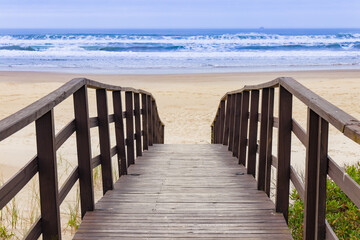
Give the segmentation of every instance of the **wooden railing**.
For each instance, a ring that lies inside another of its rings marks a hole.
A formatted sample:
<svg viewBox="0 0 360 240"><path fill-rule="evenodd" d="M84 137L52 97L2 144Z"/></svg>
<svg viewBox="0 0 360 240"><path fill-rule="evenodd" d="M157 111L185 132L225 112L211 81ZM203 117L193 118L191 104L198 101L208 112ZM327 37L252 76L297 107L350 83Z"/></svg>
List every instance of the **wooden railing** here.
<svg viewBox="0 0 360 240"><path fill-rule="evenodd" d="M37 239L42 234L44 239L61 239L60 213L59 207L78 179L80 186L80 193L81 217L88 211L94 210L94 194L92 170L101 164L103 188L104 195L108 190L113 189L113 175L111 159L117 153L119 176L127 174L127 167L135 162L135 157L141 156L143 150L147 150L150 145L164 143L164 126L159 117L155 100L151 94L146 91L109 85L82 78L72 80L43 98L12 115L0 121L0 141L1 141L35 121L37 146L37 155L30 160L25 166L0 188L0 210L32 179L36 173L39 173L39 179L41 210L41 215L32 226L25 239ZM61 188L58 188L56 150L76 131L78 166L74 169ZM71 121L60 131L55 136L54 119L54 107L73 94L75 119ZM87 88L96 89L96 94L98 117L89 118ZM100 155L92 157L91 150L90 128L99 127ZM115 130L116 146L110 146L109 123L115 123ZM112 92L114 114L108 115L107 90ZM125 92L125 101L126 111L122 110L121 92ZM124 129L123 118L126 118L126 139Z"/></svg>
<svg viewBox="0 0 360 240"><path fill-rule="evenodd" d="M246 86L239 90L228 92L221 100L214 120L211 127L212 131L212 143L228 145L228 149L238 158L240 164L246 166L248 174L257 175L258 182L258 189L266 192L270 197L271 166L277 168L275 196L276 211L282 213L287 221L288 215L290 181L292 182L304 203L304 239L338 239L325 219L326 203L326 187L327 175L331 178L359 209L360 207L360 186L340 168L328 154L328 128L330 124L356 143L360 144L360 122L356 119L325 100L291 78L279 78L270 82L253 86ZM291 152L291 138L293 132L306 148L305 184L290 164ZM292 101L294 95L308 107L307 116L307 128L306 132L292 117ZM278 128L277 151L277 156L272 155L273 127ZM278 88L279 102L278 117L274 117L274 88ZM257 140L258 122L260 122L260 136ZM260 114L259 111L259 98L261 92Z"/></svg>

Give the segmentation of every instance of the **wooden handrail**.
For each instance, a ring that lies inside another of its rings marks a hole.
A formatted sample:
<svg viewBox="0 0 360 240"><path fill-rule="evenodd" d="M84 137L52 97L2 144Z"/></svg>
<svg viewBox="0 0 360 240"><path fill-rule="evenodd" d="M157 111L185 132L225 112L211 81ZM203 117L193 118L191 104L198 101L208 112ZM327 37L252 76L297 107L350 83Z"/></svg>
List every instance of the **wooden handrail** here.
<svg viewBox="0 0 360 240"><path fill-rule="evenodd" d="M277 167L277 183L275 204L277 212L281 212L287 221L289 198L289 183L292 182L299 193L305 205L304 214L304 239L338 239L325 219L326 197L326 179L328 175L351 200L360 209L360 186L340 168L328 154L328 125L330 124L353 141L360 144L360 121L330 103L291 78L281 77L272 81L257 85L246 86L241 89L229 92L221 98L218 109L211 126L212 143L228 144L228 140L224 138L226 125L225 116L231 116L235 127L230 129L236 132L225 136L236 136L230 149L238 159L240 163L247 167L248 173L254 176L258 172L258 189L264 191L270 196L271 166ZM306 148L306 164L305 183L302 183L301 179L290 164L291 142L291 132L295 135ZM308 124L306 132L292 117L292 100L293 96L302 101L308 108ZM279 88L279 118L273 117L274 88ZM277 156L272 156L272 136L273 128L278 128L278 146ZM259 105L257 100L259 90L262 94L261 107L261 114L257 109ZM260 155L257 172L254 168L256 161L256 152ZM260 139L258 139L256 130L260 121ZM237 104L233 104L234 95L238 98ZM254 151L257 140L259 140L258 150ZM239 111L240 117L230 113ZM246 159L246 150L248 150Z"/></svg>
<svg viewBox="0 0 360 240"><path fill-rule="evenodd" d="M51 93L23 109L0 121L0 142L33 122L36 122L37 154L25 166L0 187L0 210L39 172L39 178L41 205L41 216L30 229L25 239L36 239L43 233L43 239L61 239L60 212L59 207L78 179L80 186L80 197L82 218L87 211L94 210L94 199L92 173L93 168L102 165L103 194L113 188L113 182L111 158L117 154L118 158L119 177L127 173L127 167L135 162L135 158L142 156L141 152L156 143L157 144L164 143L164 125L159 117L155 100L151 93L138 89L110 85L83 78L78 78L70 81ZM56 151L76 132L77 145L78 165L75 167L62 186L58 186L56 163ZM54 107L70 96L74 96L75 119L72 120L55 135L53 112ZM100 155L93 157L91 156L90 128L99 127ZM96 95L98 116L89 118L87 88L96 89ZM109 124L115 123L116 146L110 147ZM107 91L112 91L114 114L108 114ZM126 111L122 111L121 92L126 93ZM128 123L124 132L124 117ZM135 129L131 124L135 115ZM135 154L134 140L136 144L136 156ZM136 102L134 107L132 99ZM123 132L127 133L126 139ZM143 141L144 147L140 146Z"/></svg>

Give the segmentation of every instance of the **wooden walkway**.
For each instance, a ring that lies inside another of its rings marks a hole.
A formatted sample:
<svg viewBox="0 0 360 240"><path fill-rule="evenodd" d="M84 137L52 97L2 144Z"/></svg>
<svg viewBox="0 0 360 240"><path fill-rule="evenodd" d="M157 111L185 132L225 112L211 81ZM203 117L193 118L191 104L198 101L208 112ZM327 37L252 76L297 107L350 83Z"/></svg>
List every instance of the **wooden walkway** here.
<svg viewBox="0 0 360 240"><path fill-rule="evenodd" d="M74 238L75 239L165 239L184 238L197 239L201 238L212 239L242 239L291 239L290 232L282 214L274 213L275 206L263 191L258 191L255 179L250 175L246 174L246 169L237 164L237 159L227 150L227 146L211 144L213 145L154 145L150 151L146 151L128 170L128 175L122 176L114 186L114 190L108 191L104 197L97 203L95 211L88 211L85 216Z"/></svg>

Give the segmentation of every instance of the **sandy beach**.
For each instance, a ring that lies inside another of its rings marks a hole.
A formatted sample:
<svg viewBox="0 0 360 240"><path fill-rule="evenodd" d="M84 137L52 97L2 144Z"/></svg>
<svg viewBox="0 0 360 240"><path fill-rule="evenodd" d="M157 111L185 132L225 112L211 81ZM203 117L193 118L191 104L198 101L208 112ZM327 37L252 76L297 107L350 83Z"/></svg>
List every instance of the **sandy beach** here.
<svg viewBox="0 0 360 240"><path fill-rule="evenodd" d="M51 92L74 77L85 77L95 80L116 85L140 88L151 92L156 98L161 119L165 125L165 143L191 143L206 144L210 143L210 126L220 99L228 91L238 89L244 86L268 81L280 76L288 76L294 78L316 93L323 97L335 105L354 116L360 119L360 108L355 108L360 101L358 91L360 84L360 70L341 70L333 71L274 72L252 73L200 74L152 75L117 75L75 74L36 72L0 72L0 119L4 118ZM33 124L0 144L1 166L6 166L7 170L1 173L5 179L29 160L31 153L35 153L35 138ZM330 143L330 152L343 157L337 160L341 163L355 160L348 160L349 149L354 149L349 141L335 130L331 128ZM57 131L73 117L72 100L71 98L55 108L55 121ZM297 100L294 100L294 118L306 128L305 124L306 116L306 107ZM89 90L90 116L96 116L94 92ZM301 144L298 149L294 149L294 158L301 150ZM23 151L18 151L20 144ZM13 158L15 152L17 157Z"/></svg>
<svg viewBox="0 0 360 240"><path fill-rule="evenodd" d="M37 72L0 72L0 120L46 95L74 77L84 77L106 83L128 87L141 88L152 93L156 99L160 116L165 125L165 143L190 144L210 144L210 126L216 112L221 97L228 91L238 89L244 86L269 81L281 76L292 77L333 104L359 119L360 115L360 108L356 108L360 100L358 90L360 86L360 70L320 71L286 72L206 74L148 75L122 75L76 74ZM6 181L30 160L36 153L35 124L31 124L0 143L0 178L2 183ZM334 128L330 126L329 155L341 166L359 161L360 150L358 146ZM61 186L73 168L77 165L75 141L75 133L57 152L59 184ZM74 117L72 98L70 97L55 108L55 127L57 132ZM27 187L22 190L17 201L31 197L32 200L28 200L21 204L21 208L28 212L22 213L24 217L38 214L39 210L29 211L36 202L33 191L37 189L37 179L29 183ZM301 175L304 171L305 161L305 149L293 134L292 164ZM306 130L306 114L307 108L299 100L294 99L294 109L293 116ZM62 221L68 221L69 213L72 205L76 200L76 188L74 188L61 206ZM97 129L91 129L92 147L93 156L99 154L98 136ZM89 106L90 116L96 116L95 90L89 90ZM101 182L96 184L95 198L99 199L102 195ZM64 239L71 239L72 232L66 228ZM111 128L111 141L114 145L114 132ZM274 129L274 139L275 143L277 134ZM113 162L115 170L116 161L114 156ZM109 105L111 106L111 98L109 93ZM276 145L272 153L276 154ZM108 112L112 113L112 108L110 107ZM275 99L275 110L277 103ZM100 181L99 176L96 181Z"/></svg>

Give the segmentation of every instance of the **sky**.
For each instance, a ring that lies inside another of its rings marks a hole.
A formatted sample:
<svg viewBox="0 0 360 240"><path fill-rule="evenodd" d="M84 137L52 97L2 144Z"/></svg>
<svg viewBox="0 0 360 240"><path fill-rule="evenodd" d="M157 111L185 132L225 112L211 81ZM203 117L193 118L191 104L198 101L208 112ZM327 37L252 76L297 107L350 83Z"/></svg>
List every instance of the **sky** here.
<svg viewBox="0 0 360 240"><path fill-rule="evenodd" d="M261 27L270 28L360 28L360 0L0 0L0 28L257 28Z"/></svg>

